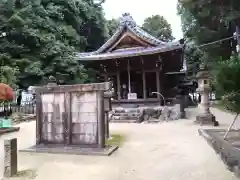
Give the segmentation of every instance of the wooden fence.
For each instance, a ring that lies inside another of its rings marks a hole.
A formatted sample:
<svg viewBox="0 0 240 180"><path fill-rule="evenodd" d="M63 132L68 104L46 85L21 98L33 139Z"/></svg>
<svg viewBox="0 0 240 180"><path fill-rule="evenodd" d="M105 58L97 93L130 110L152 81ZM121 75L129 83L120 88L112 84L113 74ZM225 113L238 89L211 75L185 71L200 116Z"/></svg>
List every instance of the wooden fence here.
<svg viewBox="0 0 240 180"><path fill-rule="evenodd" d="M15 113L28 114L35 114L36 112L36 104L34 102L31 101L27 102L23 102L25 103L19 106L14 102L9 103L5 104L0 104L0 116L4 116L6 112L9 114Z"/></svg>

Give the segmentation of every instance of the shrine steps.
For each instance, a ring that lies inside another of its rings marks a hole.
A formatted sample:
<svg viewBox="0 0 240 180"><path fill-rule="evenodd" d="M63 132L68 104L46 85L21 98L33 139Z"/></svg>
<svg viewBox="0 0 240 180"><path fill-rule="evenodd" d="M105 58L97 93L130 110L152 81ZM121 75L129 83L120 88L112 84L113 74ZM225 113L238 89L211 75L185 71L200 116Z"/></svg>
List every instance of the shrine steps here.
<svg viewBox="0 0 240 180"><path fill-rule="evenodd" d="M141 114L142 114L140 109L136 108L123 108L119 109L114 109L110 115L110 122L121 123L140 123L144 120L141 118Z"/></svg>

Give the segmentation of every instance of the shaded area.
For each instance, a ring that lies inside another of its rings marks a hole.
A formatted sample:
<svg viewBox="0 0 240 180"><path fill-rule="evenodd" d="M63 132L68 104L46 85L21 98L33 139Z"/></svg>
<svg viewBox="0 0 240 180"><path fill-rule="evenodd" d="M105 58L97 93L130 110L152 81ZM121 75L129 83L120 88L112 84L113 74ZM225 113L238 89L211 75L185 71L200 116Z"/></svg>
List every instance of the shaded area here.
<svg viewBox="0 0 240 180"><path fill-rule="evenodd" d="M109 145L104 147L106 148L102 148L92 147L93 148L85 147L87 148L71 145L73 146L55 145L47 145L39 144L23 150L19 150L22 152L27 152L44 153L48 153L61 154L65 154L84 155L94 155L103 156L107 156L111 155L114 151L118 149L118 146L116 145Z"/></svg>
<svg viewBox="0 0 240 180"><path fill-rule="evenodd" d="M220 156L224 163L228 166L229 170L235 173L239 178L240 176L240 130L234 130L230 131L226 140L224 140L224 135L226 131L227 130L215 129L205 129L207 130L199 129L199 134L204 137L213 148Z"/></svg>
<svg viewBox="0 0 240 180"><path fill-rule="evenodd" d="M13 127L9 128L0 128L0 135L6 134L7 133L16 132L20 130L20 127Z"/></svg>

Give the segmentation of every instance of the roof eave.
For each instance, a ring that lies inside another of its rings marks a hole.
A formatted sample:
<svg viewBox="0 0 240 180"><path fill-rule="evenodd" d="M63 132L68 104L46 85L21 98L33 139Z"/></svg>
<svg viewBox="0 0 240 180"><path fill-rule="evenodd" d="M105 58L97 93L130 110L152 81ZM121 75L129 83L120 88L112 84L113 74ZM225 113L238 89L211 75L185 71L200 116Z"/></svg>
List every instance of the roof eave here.
<svg viewBox="0 0 240 180"><path fill-rule="evenodd" d="M121 55L113 57L115 56L93 56L89 55L91 56L80 57L76 57L77 60L82 61L92 61L101 60L116 59L129 57L140 56L155 54L160 53L166 52L179 49L182 49L182 45L181 44L173 46L172 47L168 47L147 52L141 51L136 53Z"/></svg>

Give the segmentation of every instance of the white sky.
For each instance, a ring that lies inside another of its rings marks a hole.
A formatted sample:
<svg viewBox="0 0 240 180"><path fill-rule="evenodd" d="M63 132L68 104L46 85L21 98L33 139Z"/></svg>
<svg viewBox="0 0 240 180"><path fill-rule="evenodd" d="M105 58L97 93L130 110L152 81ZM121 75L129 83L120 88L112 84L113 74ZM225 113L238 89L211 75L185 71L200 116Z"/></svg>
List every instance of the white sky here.
<svg viewBox="0 0 240 180"><path fill-rule="evenodd" d="M150 16L158 14L164 16L166 19L171 25L173 33L173 36L177 39L182 39L181 22L180 18L177 14L177 1L179 0L106 0L106 1L103 5L107 20L108 19L116 18L120 17L123 13L130 13L135 21L136 21L138 25L142 25L144 19Z"/></svg>

